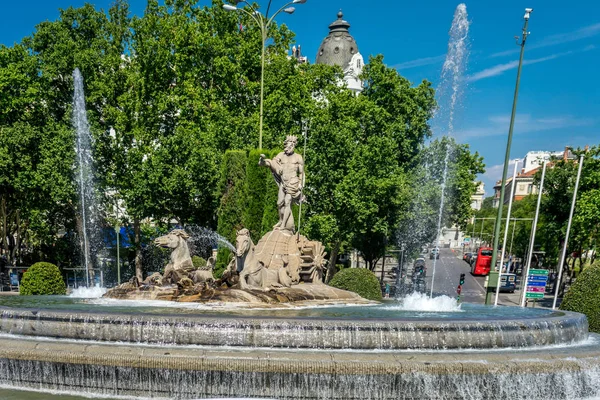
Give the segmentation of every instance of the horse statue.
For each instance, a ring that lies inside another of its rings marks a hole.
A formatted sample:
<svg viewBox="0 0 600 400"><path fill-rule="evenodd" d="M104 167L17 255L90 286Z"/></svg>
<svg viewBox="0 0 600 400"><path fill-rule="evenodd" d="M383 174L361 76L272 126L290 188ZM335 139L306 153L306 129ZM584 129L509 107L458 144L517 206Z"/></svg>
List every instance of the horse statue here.
<svg viewBox="0 0 600 400"><path fill-rule="evenodd" d="M244 228L237 232L236 243L236 255L237 269L241 271L239 275L240 289L252 289L269 290L272 288L291 287L292 281L286 269L287 263L283 259L281 267L271 269L266 267L263 261L258 258L255 252L255 246L250 237L250 232Z"/></svg>
<svg viewBox="0 0 600 400"><path fill-rule="evenodd" d="M199 267L191 276L192 281L196 284L200 283L211 284L215 282L214 276L213 275L213 271L216 261L214 257L209 257L205 266Z"/></svg>
<svg viewBox="0 0 600 400"><path fill-rule="evenodd" d="M163 283L177 283L184 278L188 278L188 272L194 270L194 268L187 243L187 240L190 236L182 229L176 229L163 236L159 237L154 240L154 244L161 247L173 249L170 257L170 261L165 268L165 271L163 275Z"/></svg>

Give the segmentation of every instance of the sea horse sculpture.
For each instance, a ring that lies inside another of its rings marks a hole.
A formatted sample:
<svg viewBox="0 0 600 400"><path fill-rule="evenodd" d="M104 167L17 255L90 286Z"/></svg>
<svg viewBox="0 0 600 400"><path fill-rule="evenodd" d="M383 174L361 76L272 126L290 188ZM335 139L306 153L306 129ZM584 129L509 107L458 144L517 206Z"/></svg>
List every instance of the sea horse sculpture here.
<svg viewBox="0 0 600 400"><path fill-rule="evenodd" d="M194 270L194 268L187 243L189 236L183 229L175 229L166 235L159 237L154 240L154 244L164 248L169 248L173 250L170 256L170 261L165 268L165 271L163 275L163 283L177 283L182 279L188 277L188 272Z"/></svg>

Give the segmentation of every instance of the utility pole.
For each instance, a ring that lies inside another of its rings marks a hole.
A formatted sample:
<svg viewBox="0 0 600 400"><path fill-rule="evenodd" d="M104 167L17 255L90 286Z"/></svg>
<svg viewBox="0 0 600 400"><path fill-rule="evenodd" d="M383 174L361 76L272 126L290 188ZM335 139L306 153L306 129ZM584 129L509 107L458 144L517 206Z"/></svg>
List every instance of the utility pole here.
<svg viewBox="0 0 600 400"><path fill-rule="evenodd" d="M493 253L491 262L492 268L495 267L498 255L498 247L499 237L502 219L503 206L505 193L505 188L509 162L510 164L510 154L517 104L519 87L526 40L529 34L527 30L530 13L534 10L531 8L525 8L524 25L522 32L522 39L520 45L520 56L518 66L515 90L508 135L503 171L497 217L495 223L493 243Z"/></svg>

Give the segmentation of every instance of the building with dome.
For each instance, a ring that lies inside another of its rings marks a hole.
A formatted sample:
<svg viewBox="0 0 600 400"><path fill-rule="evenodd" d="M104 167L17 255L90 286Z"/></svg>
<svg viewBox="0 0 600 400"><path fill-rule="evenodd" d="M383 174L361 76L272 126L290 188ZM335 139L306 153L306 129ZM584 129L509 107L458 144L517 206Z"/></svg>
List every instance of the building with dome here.
<svg viewBox="0 0 600 400"><path fill-rule="evenodd" d="M359 78L364 65L364 60L358 49L358 46L355 40L349 32L350 24L343 19L343 14L340 10L337 20L329 25L330 32L320 45L316 58L316 64L336 65L341 67L344 72L344 80L347 87L357 95L363 90L363 83Z"/></svg>

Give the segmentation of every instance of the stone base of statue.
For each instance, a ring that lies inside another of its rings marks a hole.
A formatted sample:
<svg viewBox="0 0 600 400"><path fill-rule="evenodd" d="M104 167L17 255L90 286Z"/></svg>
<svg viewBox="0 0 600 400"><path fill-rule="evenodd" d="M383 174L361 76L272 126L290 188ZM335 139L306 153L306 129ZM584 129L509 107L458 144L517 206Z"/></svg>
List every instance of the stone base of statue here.
<svg viewBox="0 0 600 400"><path fill-rule="evenodd" d="M207 266L197 270L190 269L191 261L184 233L177 230L155 240L156 244L174 249L171 255L171 261L165 268L166 274L154 273L141 282L134 278L130 281L109 290L103 297L118 299L139 300L161 300L182 302L225 303L235 302L262 305L269 304L292 303L308 304L312 303L327 304L341 303L361 304L372 303L354 293L331 287L322 283L322 271L326 262L324 248L320 242L312 241L301 235L285 230L276 229L266 234L255 246L252 241L248 229L241 229L237 236L235 257L220 280L215 280L212 275L212 266L215 260L210 258Z"/></svg>
<svg viewBox="0 0 600 400"><path fill-rule="evenodd" d="M364 299L355 293L320 284L302 284L287 288L265 290L218 287L191 287L187 289L183 289L175 285L163 287L151 286L134 289L122 287L113 288L106 293L105 297L117 299L134 300L160 300L182 302L213 303L245 303L250 306L255 305L263 306L273 304L299 304L306 305L315 303L324 304L368 304L373 302Z"/></svg>

